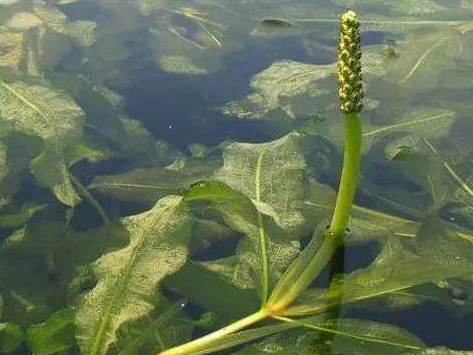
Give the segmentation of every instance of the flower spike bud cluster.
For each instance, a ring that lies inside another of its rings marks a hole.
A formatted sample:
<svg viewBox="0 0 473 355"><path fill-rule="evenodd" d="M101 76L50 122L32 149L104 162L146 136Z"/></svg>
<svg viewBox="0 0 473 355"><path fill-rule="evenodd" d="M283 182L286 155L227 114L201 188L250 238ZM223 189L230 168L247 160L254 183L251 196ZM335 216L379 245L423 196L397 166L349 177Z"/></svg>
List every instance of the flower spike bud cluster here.
<svg viewBox="0 0 473 355"><path fill-rule="evenodd" d="M339 95L341 102L341 111L345 114L356 114L361 112L363 95L361 67L361 57L360 24L355 12L348 11L340 16L340 37L338 57L338 67Z"/></svg>

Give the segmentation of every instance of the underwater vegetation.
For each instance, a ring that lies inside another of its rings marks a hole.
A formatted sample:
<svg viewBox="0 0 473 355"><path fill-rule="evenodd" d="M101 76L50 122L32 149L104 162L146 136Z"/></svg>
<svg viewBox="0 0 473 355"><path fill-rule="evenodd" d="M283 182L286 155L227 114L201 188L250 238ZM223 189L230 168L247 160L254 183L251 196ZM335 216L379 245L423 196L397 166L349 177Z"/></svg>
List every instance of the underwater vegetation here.
<svg viewBox="0 0 473 355"><path fill-rule="evenodd" d="M472 1L390 1L352 0L263 2L259 1L158 1L0 0L0 354L175 355L217 354L460 355L473 354L469 327L473 324L473 150L471 108L473 45Z"/></svg>

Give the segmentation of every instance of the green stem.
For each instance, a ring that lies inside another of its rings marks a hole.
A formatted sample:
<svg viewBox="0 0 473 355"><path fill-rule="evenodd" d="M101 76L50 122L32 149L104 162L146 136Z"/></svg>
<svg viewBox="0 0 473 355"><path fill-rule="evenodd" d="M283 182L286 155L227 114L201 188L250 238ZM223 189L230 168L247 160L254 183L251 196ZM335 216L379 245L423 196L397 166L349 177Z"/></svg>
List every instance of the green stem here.
<svg viewBox="0 0 473 355"><path fill-rule="evenodd" d="M321 245L317 243L312 247L317 251L298 279L297 285L293 284L291 288L280 298L275 296L277 300L274 304L270 301L268 305L259 311L198 339L161 352L156 355L190 355L204 351L224 337L243 329L269 317L281 312L291 303L306 289L334 254L338 247L348 222L354 200L361 157L361 135L362 131L360 118L355 114L350 114L345 117L346 134L344 160L338 195L332 222Z"/></svg>
<svg viewBox="0 0 473 355"><path fill-rule="evenodd" d="M322 241L317 238L308 247L307 253L310 257L310 261L306 266L303 262L304 269L300 271L297 267L293 269L294 275L288 275L288 282L282 282L283 287L276 287L272 294L268 305L274 315L283 312L285 308L293 302L306 290L332 257L338 248L342 240L351 212L355 195L361 157L361 146L362 134L361 121L358 115L354 114L345 115L345 139L344 158L339 190L333 217L331 224Z"/></svg>
<svg viewBox="0 0 473 355"><path fill-rule="evenodd" d="M306 290L332 257L340 244L341 236L324 232L323 240L315 235L314 238L315 243L311 243L303 252L308 251L308 256L310 256L310 262L307 264L303 262L299 265L305 265L302 271L299 266L294 268L288 273L283 275L282 281L278 283L270 298L267 306L272 315L282 314L286 308L291 304ZM307 249L313 249L313 251Z"/></svg>
<svg viewBox="0 0 473 355"><path fill-rule="evenodd" d="M193 353L200 352L208 348L216 342L224 337L256 323L268 317L269 313L264 309L261 310L226 326L205 336L179 346L158 353L157 355L192 355Z"/></svg>
<svg viewBox="0 0 473 355"><path fill-rule="evenodd" d="M99 203L81 183L71 174L70 173L71 180L76 187L79 191L79 194L87 200L88 200L90 204L94 207L101 217L104 224L106 224L110 222L110 221L107 215Z"/></svg>
<svg viewBox="0 0 473 355"><path fill-rule="evenodd" d="M329 228L329 233L333 235L341 235L345 230L347 226L352 208L357 184L361 155L361 150L362 132L361 121L358 115L354 114L350 114L345 116L345 144L343 165L338 194L334 212L331 224Z"/></svg>

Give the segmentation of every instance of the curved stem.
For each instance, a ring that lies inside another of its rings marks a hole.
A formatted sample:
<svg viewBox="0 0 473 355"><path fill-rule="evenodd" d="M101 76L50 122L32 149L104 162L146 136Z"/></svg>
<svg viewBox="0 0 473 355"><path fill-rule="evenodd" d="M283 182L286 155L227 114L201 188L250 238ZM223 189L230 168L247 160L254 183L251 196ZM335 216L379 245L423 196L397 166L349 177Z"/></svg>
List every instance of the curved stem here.
<svg viewBox="0 0 473 355"><path fill-rule="evenodd" d="M158 353L157 355L189 355L204 350L225 336L236 332L260 321L268 317L269 315L268 310L262 309L242 319L241 319L207 335L184 344Z"/></svg>
<svg viewBox="0 0 473 355"><path fill-rule="evenodd" d="M352 114L345 117L345 144L343 165L338 194L334 212L331 224L329 228L329 232L334 235L340 235L345 231L351 212L357 185L358 176L361 157L361 150L362 132L361 121L358 115Z"/></svg>
<svg viewBox="0 0 473 355"><path fill-rule="evenodd" d="M99 214L104 224L106 224L110 222L110 221L107 215L99 203L81 183L71 174L70 175L72 183L76 186L76 187L79 191L79 194L87 200L88 200L90 204L94 207Z"/></svg>

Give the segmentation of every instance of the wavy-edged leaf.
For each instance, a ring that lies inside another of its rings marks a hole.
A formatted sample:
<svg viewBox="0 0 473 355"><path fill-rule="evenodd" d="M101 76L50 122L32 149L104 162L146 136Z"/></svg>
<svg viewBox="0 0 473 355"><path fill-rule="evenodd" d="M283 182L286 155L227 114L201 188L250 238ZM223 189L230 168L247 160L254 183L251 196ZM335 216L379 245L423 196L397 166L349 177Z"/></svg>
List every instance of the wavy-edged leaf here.
<svg viewBox="0 0 473 355"><path fill-rule="evenodd" d="M181 197L169 196L159 201L151 210L144 213L123 219L123 225L130 235L130 244L124 248L104 255L94 265L98 280L97 285L79 300L76 310L77 341L83 354L90 355L103 355L117 342L117 332L123 325L146 316L155 308L156 291L163 278L179 270L185 262L187 257L187 244L189 239L192 220Z"/></svg>
<svg viewBox="0 0 473 355"><path fill-rule="evenodd" d="M0 131L0 136L13 132L18 132L39 138L43 141L44 149L31 163L31 170L39 183L50 188L61 202L67 205L73 206L78 203L79 198L72 185L69 175L64 153L66 147L75 143L80 139L84 122L84 112L65 93L53 89L47 83L40 81L30 83L19 81L8 82L3 79L0 83L0 117L3 127Z"/></svg>
<svg viewBox="0 0 473 355"><path fill-rule="evenodd" d="M240 118L251 119L257 119L266 118L269 112L281 108L289 117L294 118L293 107L289 104L285 104L284 99L291 98L304 94L310 96L313 100L317 97L328 93L327 89L318 84L319 81L335 73L336 69L334 65L316 65L287 60L273 63L270 67L257 74L251 79L250 86L254 92L248 95L245 99L230 102L221 109L224 114Z"/></svg>
<svg viewBox="0 0 473 355"><path fill-rule="evenodd" d="M165 345L163 339L167 335L164 327L173 329L172 319L178 315L187 303L187 301L182 299L169 306L159 315L155 318L146 323L146 328L138 330L137 332L129 337L128 341L124 341L124 346L118 353L118 355L132 355L139 351L143 346L144 344L149 343L150 338L155 338L160 345L160 350L164 350L161 347Z"/></svg>
<svg viewBox="0 0 473 355"><path fill-rule="evenodd" d="M402 117L392 119L384 124L366 124L363 128L363 152L366 153L372 148L374 144L383 138L402 134L413 137L418 140L425 138L428 139L438 138L447 134L455 121L456 113L450 109L420 109L410 112ZM331 128L330 138L340 147L343 143L343 134L341 127L335 126Z"/></svg>
<svg viewBox="0 0 473 355"><path fill-rule="evenodd" d="M380 253L371 265L335 280L326 292L314 291L307 300L302 300L286 311L288 315L294 315L309 314L322 311L333 306L366 300L427 283L438 283L440 280L468 275L472 272L473 265L472 261L473 249L471 243L463 238L461 232L444 228L434 216L421 225L416 239L407 241L393 236L388 239Z"/></svg>
<svg viewBox="0 0 473 355"><path fill-rule="evenodd" d="M415 350L407 352L403 355L469 355L473 354L473 351L467 350L456 350L450 349L446 347L433 347L435 348L431 348L419 350Z"/></svg>
<svg viewBox="0 0 473 355"><path fill-rule="evenodd" d="M139 168L122 174L105 176L100 176L94 179L89 188L125 201L132 201L142 203L147 205L152 204L159 198L173 193L177 193L181 190L199 181L212 177L215 171L219 166L219 159L215 162L210 159L189 158L185 160L183 166L176 169L159 167Z"/></svg>
<svg viewBox="0 0 473 355"><path fill-rule="evenodd" d="M260 338L272 335L278 333L286 331L299 326L299 325L290 324L286 323L286 324L271 325L248 330L241 331L233 334L227 335L221 338L210 346L204 350L199 351L191 353L194 355L201 355L211 353L222 350L230 348L253 341Z"/></svg>
<svg viewBox="0 0 473 355"><path fill-rule="evenodd" d="M406 330L396 326L362 319L348 318L332 319L324 320L319 317L312 317L299 319L279 318L291 324L297 324L302 327L331 334L335 336L330 340L335 343L333 347L337 347L337 342L343 342L345 337L361 343L370 343L379 346L378 351L384 354L392 353L391 349L396 347L399 353L408 349L422 349L426 346L419 338L410 333Z"/></svg>
<svg viewBox="0 0 473 355"><path fill-rule="evenodd" d="M23 342L25 337L25 333L23 329L20 325L12 323L0 323L0 351L3 353L11 353L20 346Z"/></svg>
<svg viewBox="0 0 473 355"><path fill-rule="evenodd" d="M38 355L50 355L58 353L62 353L73 347L75 343L74 320L74 309L67 308L54 313L44 322L40 324L29 326L27 330L26 340L29 350Z"/></svg>
<svg viewBox="0 0 473 355"><path fill-rule="evenodd" d="M249 198L241 192L232 189L218 181L199 182L185 192L185 201L192 204L210 203L210 207L223 218L229 227L242 233L248 237L241 241L235 260L230 261L231 268L240 268L243 274L247 273L246 278L251 280L253 271L257 274L257 284L262 303L266 302L271 288L278 276L293 257L297 250L281 228L277 226L271 218L260 212ZM222 270L222 266L219 261L207 263L206 267Z"/></svg>
<svg viewBox="0 0 473 355"><path fill-rule="evenodd" d="M223 167L215 173L216 179L222 181L231 187L245 194L252 199L257 208L261 208L264 213L271 215L280 226L291 233L297 233L304 225L305 221L301 211L300 201L304 199L305 194L306 162L302 152L301 137L298 133L291 133L279 139L262 144L239 143L235 142L226 146L223 150ZM268 205L274 212L263 208Z"/></svg>

